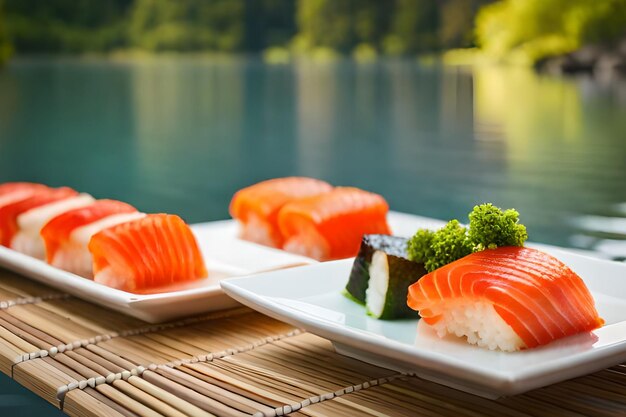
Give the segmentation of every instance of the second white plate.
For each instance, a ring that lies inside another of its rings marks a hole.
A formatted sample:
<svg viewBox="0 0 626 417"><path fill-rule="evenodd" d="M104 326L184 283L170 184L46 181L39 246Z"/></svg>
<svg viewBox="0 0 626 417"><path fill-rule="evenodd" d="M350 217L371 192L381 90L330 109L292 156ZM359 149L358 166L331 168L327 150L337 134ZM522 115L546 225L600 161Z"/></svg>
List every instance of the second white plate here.
<svg viewBox="0 0 626 417"><path fill-rule="evenodd" d="M593 332L565 338L541 347L513 353L491 351L468 344L459 338L451 337L442 340L424 323L417 320L381 321L367 316L363 307L344 297L341 293L348 279L353 261L347 260L317 264L299 268L222 281L222 288L236 300L275 318L285 321L331 340L339 353L389 368L415 373L421 377L472 393L492 398L519 393L596 371L626 361L626 265L592 258L544 246L541 248L555 255L581 275L593 294L600 314L606 321L605 326Z"/></svg>

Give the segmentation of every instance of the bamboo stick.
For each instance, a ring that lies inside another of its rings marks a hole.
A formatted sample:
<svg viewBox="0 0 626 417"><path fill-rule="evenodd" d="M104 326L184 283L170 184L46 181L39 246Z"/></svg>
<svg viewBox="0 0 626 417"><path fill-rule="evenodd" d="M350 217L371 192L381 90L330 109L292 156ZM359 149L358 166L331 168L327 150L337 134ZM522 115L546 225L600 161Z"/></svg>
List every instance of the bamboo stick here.
<svg viewBox="0 0 626 417"><path fill-rule="evenodd" d="M67 397L80 392L87 394L92 397L105 404L119 413L126 417L138 417L140 416L127 408L110 399L110 398L104 395L94 388L88 387L83 390L75 390L68 393Z"/></svg>
<svg viewBox="0 0 626 417"><path fill-rule="evenodd" d="M239 388L245 391L250 392L279 404L290 403L295 397L289 397L281 391L277 392L270 389L273 387L268 387L257 383L251 382L246 379L238 378L238 376L228 372L224 372L222 369L201 363L195 364L187 364L183 367L189 367L201 373L224 382L228 384Z"/></svg>
<svg viewBox="0 0 626 417"><path fill-rule="evenodd" d="M22 276L10 271L0 268L0 289L14 296L10 298L19 297L31 297L42 296L48 294L61 294L61 292L53 288L37 282L27 279Z"/></svg>
<svg viewBox="0 0 626 417"><path fill-rule="evenodd" d="M113 386L104 384L96 387L95 390L118 404L124 408L141 417L162 417L162 415L151 408L132 398L127 395Z"/></svg>
<svg viewBox="0 0 626 417"><path fill-rule="evenodd" d="M128 396L150 408L156 412L167 417L185 417L185 414L170 405L163 399L155 398L155 397L131 384L127 381L121 380L113 381L113 386Z"/></svg>
<svg viewBox="0 0 626 417"><path fill-rule="evenodd" d="M53 300L66 299L70 297L65 294L46 294L46 295L31 297L7 297L2 297L2 301L0 301L0 309L5 310L15 306L31 304L40 304L47 301Z"/></svg>
<svg viewBox="0 0 626 417"><path fill-rule="evenodd" d="M197 392L181 385L152 371L146 371L143 376L146 380L163 389L176 393L178 396L204 410L219 416L228 417L241 417L248 415L208 397L204 396Z"/></svg>
<svg viewBox="0 0 626 417"><path fill-rule="evenodd" d="M113 372L104 366L99 363L90 359L86 356L82 354L86 350L83 348L75 350L66 352L65 351L65 355L88 369L97 376L101 375L105 376Z"/></svg>
<svg viewBox="0 0 626 417"><path fill-rule="evenodd" d="M117 354L111 352L100 345L87 345L86 349L101 357L114 364L120 368L126 370L131 369L139 365L138 364L127 360L121 357Z"/></svg>
<svg viewBox="0 0 626 417"><path fill-rule="evenodd" d="M126 368L122 367L111 361L105 357L96 354L91 350L87 348L82 348L75 351L74 352L103 368L103 371L99 372L104 375L111 373L117 373L135 367L131 365L130 368Z"/></svg>
<svg viewBox="0 0 626 417"><path fill-rule="evenodd" d="M52 300L44 302L38 305L44 312L48 312L55 316L68 321L75 325L85 329L89 336L99 334L105 334L133 329L138 327L145 326L145 322L92 304L75 298L69 298L61 300ZM78 312L85 312L85 314L75 314Z"/></svg>
<svg viewBox="0 0 626 417"><path fill-rule="evenodd" d="M199 372L186 365L175 369L179 371L185 373L196 379L198 379L220 388L230 391L242 397L247 398L259 404L264 404L271 408L278 406L280 402L272 401L256 392L247 390L239 386L232 385L224 381Z"/></svg>
<svg viewBox="0 0 626 417"><path fill-rule="evenodd" d="M485 413L485 410L494 411L496 416L505 415L515 415L515 410L521 409L525 415L538 412L542 415L550 416L553 410L550 404L535 401L524 400L525 407L517 407L515 401L521 396L500 399L495 401L483 398L415 377L408 377L395 380L389 384L385 385L384 389L397 392L399 397L407 399L413 398L417 401L430 401L436 404L443 403L450 403L454 404L458 407Z"/></svg>
<svg viewBox="0 0 626 417"><path fill-rule="evenodd" d="M24 323L36 329L46 329L46 332L54 334L56 338L66 343L72 342L78 340L87 339L98 334L66 317L62 317L47 310L38 305L26 305L18 306L6 311L12 316Z"/></svg>
<svg viewBox="0 0 626 417"><path fill-rule="evenodd" d="M261 410L269 411L271 409L264 404L250 399L237 393L209 383L201 379L196 378L179 370L165 367L160 367L155 371L160 375L169 379L181 385L200 393L205 396L221 402L228 406L251 414L256 411Z"/></svg>
<svg viewBox="0 0 626 417"><path fill-rule="evenodd" d="M43 349L61 342L57 339L52 337L48 334L21 322L10 315L3 311L0 311L0 325L12 333L40 349Z"/></svg>
<svg viewBox="0 0 626 417"><path fill-rule="evenodd" d="M49 362L52 361L53 365L59 367L62 365L66 367L70 370L79 375L75 378L79 381L97 377L99 373L89 367L84 365L73 358L69 356L72 352L68 352L61 354L57 355L54 359L48 357L43 359Z"/></svg>
<svg viewBox="0 0 626 417"><path fill-rule="evenodd" d="M57 367L46 362L42 359L35 359L27 362L18 364L14 367L13 378L19 383L32 391L52 404L58 407L59 403L57 399L57 387L72 383L78 383L75 378L62 371Z"/></svg>
<svg viewBox="0 0 626 417"><path fill-rule="evenodd" d="M124 417L124 414L120 413L118 409L113 408L108 404L93 396L81 390L77 390L68 394L65 399L63 406L63 411L71 416L78 417Z"/></svg>
<svg viewBox="0 0 626 417"><path fill-rule="evenodd" d="M152 363L165 363L171 360L171 356L164 356L159 352L152 350L148 350L143 346L137 344L133 338L116 338L99 345L110 352L118 355L129 362L146 365Z"/></svg>
<svg viewBox="0 0 626 417"><path fill-rule="evenodd" d="M8 330L4 327L0 326L0 357L5 358L10 365L11 366L18 361L19 361L24 352L35 351L37 347L21 338Z"/></svg>
<svg viewBox="0 0 626 417"><path fill-rule="evenodd" d="M172 393L150 383L144 379L137 377L129 377L128 382L138 388L156 398L158 398L188 416L193 417L210 417L213 415L196 406L183 400Z"/></svg>

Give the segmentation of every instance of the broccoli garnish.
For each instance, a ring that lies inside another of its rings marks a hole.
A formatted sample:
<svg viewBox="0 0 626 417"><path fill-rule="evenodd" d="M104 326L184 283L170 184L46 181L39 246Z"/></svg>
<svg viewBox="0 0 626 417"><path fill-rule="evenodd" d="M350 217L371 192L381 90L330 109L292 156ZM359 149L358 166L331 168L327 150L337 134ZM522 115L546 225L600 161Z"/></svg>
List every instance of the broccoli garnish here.
<svg viewBox="0 0 626 417"><path fill-rule="evenodd" d="M433 256L425 261L425 267L429 272L439 268L449 263L468 255L472 252L472 247L469 243L467 236L466 229L456 220L452 220L439 230L435 232L431 241L431 248Z"/></svg>
<svg viewBox="0 0 626 417"><path fill-rule="evenodd" d="M469 222L468 237L473 249L473 252L505 246L522 246L528 237L526 228L523 224L518 224L519 214L516 210L510 209L503 211L489 203L473 207L473 211L469 214Z"/></svg>
<svg viewBox="0 0 626 417"><path fill-rule="evenodd" d="M426 229L419 229L408 242L408 255L410 259L416 262L424 263L426 271L430 272L474 252L505 246L522 246L527 238L526 227L518 223L519 213L513 209L503 211L489 203L476 206L469 215L469 228L464 227L456 220L451 220L442 228L434 232Z"/></svg>
<svg viewBox="0 0 626 417"><path fill-rule="evenodd" d="M426 270L430 272L455 260L465 256L472 252L472 247L467 237L466 228L461 225L457 220L452 220L440 229L434 232L427 229L420 229L416 233L409 241L408 246L408 251L409 259L417 262L424 263Z"/></svg>
<svg viewBox="0 0 626 417"><path fill-rule="evenodd" d="M415 262L424 263L429 259L433 257L433 252L431 245L435 232L428 229L419 229L411 239L409 240L407 249L409 258Z"/></svg>

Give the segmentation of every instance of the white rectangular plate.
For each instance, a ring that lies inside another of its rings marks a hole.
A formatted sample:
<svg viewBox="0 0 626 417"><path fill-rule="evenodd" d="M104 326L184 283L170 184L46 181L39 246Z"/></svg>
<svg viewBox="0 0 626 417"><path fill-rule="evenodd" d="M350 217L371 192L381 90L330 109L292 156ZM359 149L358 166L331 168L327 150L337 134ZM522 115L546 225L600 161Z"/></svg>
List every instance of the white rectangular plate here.
<svg viewBox="0 0 626 417"><path fill-rule="evenodd" d="M417 374L421 377L469 392L491 398L516 394L592 372L626 361L626 264L601 260L543 245L534 245L559 258L577 272L584 280L594 296L600 314L606 321L605 326L593 332L565 338L541 347L513 353L491 351L471 345L460 339L452 337L441 339L424 323L414 320L383 321L367 317L364 308L343 296L342 291L348 279L353 260L320 263L295 269L270 272L253 276L224 280L221 284L226 293L242 303L280 320L285 321L331 340L339 353L390 368ZM416 219L407 217L400 219L396 216L395 229L400 234L415 230Z"/></svg>
<svg viewBox="0 0 626 417"><path fill-rule="evenodd" d="M223 309L238 305L233 299L225 295L220 288L219 281L227 277L246 275L259 272L314 263L311 259L294 255L278 250L247 242L237 238L237 225L233 220L191 225L197 239L209 272L209 277L183 286L158 289L159 293L145 294L136 294L118 290L61 270L51 266L44 262L0 246L0 266L1 266L84 299L152 323L160 322L184 316Z"/></svg>

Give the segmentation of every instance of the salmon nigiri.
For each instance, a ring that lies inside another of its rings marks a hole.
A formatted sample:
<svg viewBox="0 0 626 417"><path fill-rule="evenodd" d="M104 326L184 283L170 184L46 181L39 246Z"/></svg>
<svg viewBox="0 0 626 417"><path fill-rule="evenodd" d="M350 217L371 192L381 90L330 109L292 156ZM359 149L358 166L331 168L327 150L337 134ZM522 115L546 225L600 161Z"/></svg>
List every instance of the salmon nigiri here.
<svg viewBox="0 0 626 417"><path fill-rule="evenodd" d="M559 338L596 329L604 323L596 310L592 296L581 278L562 262L548 254L534 249L512 246L485 250L471 254L431 272L409 287L408 306L419 312L423 320L437 331L440 337L449 333L467 337L467 342L491 349L510 351L539 346Z"/></svg>
<svg viewBox="0 0 626 417"><path fill-rule="evenodd" d="M0 184L0 207L19 201L26 199L39 191L44 191L50 189L47 186L40 184L24 182L13 182L7 183Z"/></svg>
<svg viewBox="0 0 626 417"><path fill-rule="evenodd" d="M327 193L317 196L298 200L287 204L279 211L278 220L280 229L285 239L283 249L295 253L321 260L337 259L355 256L358 252L363 235L368 234L389 234L390 230L386 218L388 210L388 205L382 196L356 188L348 187L338 187Z"/></svg>
<svg viewBox="0 0 626 417"><path fill-rule="evenodd" d="M70 210L50 220L41 231L41 235L45 244L46 252L46 260L49 264L84 277L91 278L93 274L92 267L93 260L88 249L89 241L94 234L108 227L137 219L146 216L130 205L119 201L105 199L93 202L87 206Z"/></svg>
<svg viewBox="0 0 626 417"><path fill-rule="evenodd" d="M203 259L195 238L189 226L178 216L165 214L150 214L140 219L124 223L102 230L92 237L88 246L93 258L94 281L119 289L132 292L138 292L175 283L190 281L206 277L207 273Z"/></svg>
<svg viewBox="0 0 626 417"><path fill-rule="evenodd" d="M289 177L267 180L239 190L232 198L229 209L231 216L239 221L242 225L241 238L273 247L281 247L283 239L278 226L277 217L279 210L287 203L296 199L314 196L330 191L333 187L324 181L302 177Z"/></svg>
<svg viewBox="0 0 626 417"><path fill-rule="evenodd" d="M40 235L41 228L52 218L65 211L88 204L93 201L92 197L86 194L80 194L67 186L55 189L51 188L40 190L28 197L0 207L0 244L11 248L39 259L44 259L44 245Z"/></svg>

